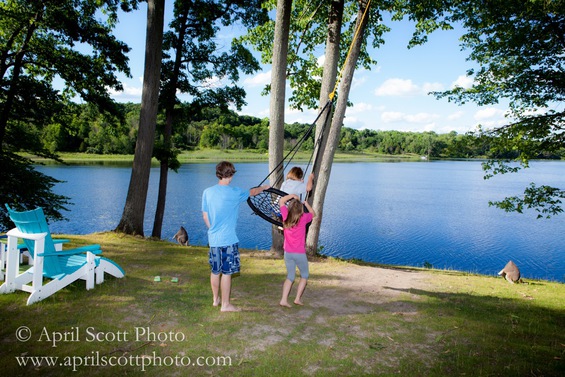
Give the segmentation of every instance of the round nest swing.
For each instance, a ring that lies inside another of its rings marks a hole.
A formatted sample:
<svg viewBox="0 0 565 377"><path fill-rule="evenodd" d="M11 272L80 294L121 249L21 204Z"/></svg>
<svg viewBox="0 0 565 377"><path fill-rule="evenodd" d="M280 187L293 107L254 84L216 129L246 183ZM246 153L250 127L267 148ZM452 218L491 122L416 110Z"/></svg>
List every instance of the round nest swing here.
<svg viewBox="0 0 565 377"><path fill-rule="evenodd" d="M254 213L258 215L263 219L277 226L282 227L282 216L280 212L279 199L288 193L274 187L270 187L259 194L248 198L247 203ZM263 180L257 187L261 186L272 174L284 164L283 172L285 170L300 147L312 132L317 121L326 110L328 111L324 125L324 129L327 122L331 109L332 102L330 99L320 112L315 121L311 124L309 128L297 143L287 154L283 159ZM319 147L324 132L323 128L318 138L307 166L304 172L305 176L315 154L319 151ZM281 184L282 174L274 185ZM314 164L318 160L317 155ZM307 207L303 208L307 213Z"/></svg>

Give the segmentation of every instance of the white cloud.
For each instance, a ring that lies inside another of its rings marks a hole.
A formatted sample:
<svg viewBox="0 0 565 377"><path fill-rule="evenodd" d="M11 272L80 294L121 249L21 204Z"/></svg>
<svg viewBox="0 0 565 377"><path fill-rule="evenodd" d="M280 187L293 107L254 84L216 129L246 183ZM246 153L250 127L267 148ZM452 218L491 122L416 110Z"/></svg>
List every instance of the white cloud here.
<svg viewBox="0 0 565 377"><path fill-rule="evenodd" d="M385 123L402 122L419 124L430 123L434 120L439 118L439 115L435 114L428 113L422 112L414 114L410 114L399 112L383 112L381 115L381 120Z"/></svg>
<svg viewBox="0 0 565 377"><path fill-rule="evenodd" d="M418 94L419 90L418 86L413 83L411 79L402 79L394 78L387 80L379 87L375 90L375 95L380 96L402 96Z"/></svg>
<svg viewBox="0 0 565 377"><path fill-rule="evenodd" d="M495 118L499 118L504 116L504 111L500 109L498 109L491 107L487 107L489 108L480 109L475 113L474 118L474 119L478 121L489 120Z"/></svg>
<svg viewBox="0 0 565 377"><path fill-rule="evenodd" d="M430 93L428 92L440 91L444 91L444 87L443 84L439 83L424 83L422 87L423 92L426 94Z"/></svg>
<svg viewBox="0 0 565 377"><path fill-rule="evenodd" d="M447 119L451 121L460 119L464 116L464 112L462 111L457 111L457 112L450 114L447 117Z"/></svg>
<svg viewBox="0 0 565 377"><path fill-rule="evenodd" d="M358 88L367 81L367 75L366 77L365 75L358 78L355 78L354 76L352 83L352 89L354 89Z"/></svg>
<svg viewBox="0 0 565 377"><path fill-rule="evenodd" d="M471 88L473 84L474 80L473 78L465 75L460 75L452 84L452 88L459 87L466 89Z"/></svg>
<svg viewBox="0 0 565 377"><path fill-rule="evenodd" d="M439 115L435 114L420 112L421 113L413 114L407 114L404 116L404 120L410 123L427 123L431 122L435 119L439 118Z"/></svg>
<svg viewBox="0 0 565 377"><path fill-rule="evenodd" d="M399 122L403 120L405 114L400 112L392 112L388 111L390 112L383 112L381 115L381 119L384 123L388 123Z"/></svg>
<svg viewBox="0 0 565 377"><path fill-rule="evenodd" d="M112 97L117 101L128 101L137 102L141 101L142 91L142 87L131 86L126 83L122 83L123 89L122 91L117 91L113 89L109 88L109 92Z"/></svg>
<svg viewBox="0 0 565 377"><path fill-rule="evenodd" d="M392 78L387 80L379 87L375 91L375 96L403 96L426 95L430 92L435 91L443 91L444 87L443 84L435 82L426 82L420 86L414 83L409 79Z"/></svg>
<svg viewBox="0 0 565 377"><path fill-rule="evenodd" d="M359 103L355 103L352 108L348 108L346 114L356 114L364 112L372 111L374 110L374 106L369 103L361 102Z"/></svg>
<svg viewBox="0 0 565 377"><path fill-rule="evenodd" d="M244 79L244 84L251 86L261 86L265 85L270 84L271 80L271 70L268 70L270 71L260 73L252 77L247 77L249 78Z"/></svg>

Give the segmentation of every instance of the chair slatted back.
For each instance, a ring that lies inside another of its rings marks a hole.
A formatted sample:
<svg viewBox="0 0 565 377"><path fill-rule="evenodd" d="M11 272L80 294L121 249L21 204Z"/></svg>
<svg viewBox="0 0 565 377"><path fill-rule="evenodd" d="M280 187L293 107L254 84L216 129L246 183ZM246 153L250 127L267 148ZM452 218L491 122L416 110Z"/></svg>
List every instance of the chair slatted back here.
<svg viewBox="0 0 565 377"><path fill-rule="evenodd" d="M26 234L41 233L47 233L45 240L44 253L53 253L56 251L42 207L39 207L33 210L21 211L16 211L12 209L6 204L7 209L10 217L19 231ZM44 258L44 267L43 265L44 274L48 276L54 276L60 274L62 270L57 258L52 257ZM35 244L33 240L23 239L33 259L35 256Z"/></svg>

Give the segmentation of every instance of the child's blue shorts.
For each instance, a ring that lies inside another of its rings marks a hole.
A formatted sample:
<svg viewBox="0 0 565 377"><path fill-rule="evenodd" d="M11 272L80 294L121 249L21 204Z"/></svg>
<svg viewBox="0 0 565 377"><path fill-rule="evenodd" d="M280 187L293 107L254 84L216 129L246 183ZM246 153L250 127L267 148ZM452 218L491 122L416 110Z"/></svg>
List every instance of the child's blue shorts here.
<svg viewBox="0 0 565 377"><path fill-rule="evenodd" d="M237 243L230 246L216 247L210 247L209 254L209 263L213 274L217 275L221 273L227 275L235 274L240 272L240 255Z"/></svg>

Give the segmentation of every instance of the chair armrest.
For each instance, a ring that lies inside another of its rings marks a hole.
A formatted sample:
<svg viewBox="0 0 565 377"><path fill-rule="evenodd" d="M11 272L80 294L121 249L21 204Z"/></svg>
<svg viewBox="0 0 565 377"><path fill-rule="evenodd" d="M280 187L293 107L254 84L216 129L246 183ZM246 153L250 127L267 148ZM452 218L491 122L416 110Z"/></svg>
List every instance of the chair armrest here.
<svg viewBox="0 0 565 377"><path fill-rule="evenodd" d="M26 233L20 232L17 228L13 228L15 229L12 229L6 233L8 236L12 236L23 239L33 240L35 241L46 237L48 234L47 232L39 233Z"/></svg>
<svg viewBox="0 0 565 377"><path fill-rule="evenodd" d="M39 254L37 255L44 256L53 256L74 255L89 252L90 252L96 255L102 254L102 251L100 245L96 244L92 244L94 245L89 245L75 248L66 250L64 251L48 252Z"/></svg>
<svg viewBox="0 0 565 377"><path fill-rule="evenodd" d="M0 235L0 243L6 245L7 245L8 241L7 240L7 235ZM20 250L27 250L27 245L24 243L18 243L17 248Z"/></svg>
<svg viewBox="0 0 565 377"><path fill-rule="evenodd" d="M36 255L46 257L57 256L74 255L83 254L89 252L93 254L98 255L102 254L102 250L101 249L95 250L88 250L68 249L70 250L52 252L40 253Z"/></svg>

